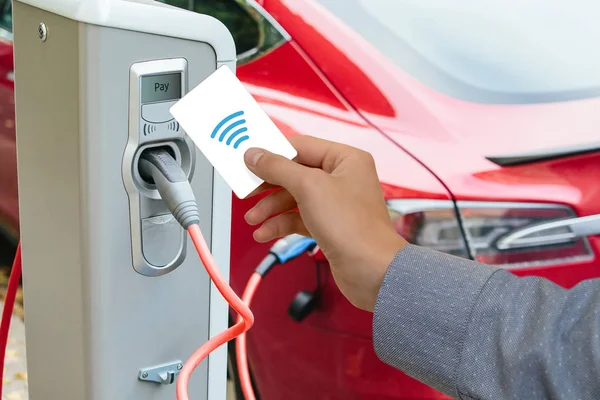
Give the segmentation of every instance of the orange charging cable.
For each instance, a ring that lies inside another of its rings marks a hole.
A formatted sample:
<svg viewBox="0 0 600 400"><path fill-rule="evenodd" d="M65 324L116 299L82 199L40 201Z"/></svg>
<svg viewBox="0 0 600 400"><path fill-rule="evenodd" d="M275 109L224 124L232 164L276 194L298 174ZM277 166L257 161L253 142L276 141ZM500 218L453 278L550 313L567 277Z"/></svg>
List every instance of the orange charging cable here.
<svg viewBox="0 0 600 400"><path fill-rule="evenodd" d="M238 321L231 327L210 339L197 350L192 355L185 363L177 379L176 390L177 400L189 400L188 393L188 386L190 377L195 368L213 351L217 348L231 340L245 333L253 325L254 317L247 305L239 298L227 283L218 268L203 237L198 225L194 224L188 228L188 232L207 271L210 277L219 291L231 306L239 315Z"/></svg>
<svg viewBox="0 0 600 400"><path fill-rule="evenodd" d="M250 375L247 357L247 350L246 333L244 332L237 337L235 345L238 373L239 379L243 394L245 400L256 400ZM250 308L251 302L262 279L262 275L255 271L250 278L243 293L242 299L246 306ZM237 323L241 323L241 316L237 319Z"/></svg>
<svg viewBox="0 0 600 400"><path fill-rule="evenodd" d="M2 398L3 382L3 377L6 351L11 320L14 305L22 270L21 246L19 242L13 263L7 287L6 294L4 301L2 317L0 324L0 399Z"/></svg>
<svg viewBox="0 0 600 400"><path fill-rule="evenodd" d="M249 279L242 296L242 300L248 308L249 307L260 284L264 278L275 266L284 264L308 251L310 254L314 254L317 250L316 242L311 238L306 237L294 234L278 240L271 248L268 255L263 259ZM235 345L237 364L238 376L243 395L246 400L256 400L250 374L247 353L247 342L246 331L237 337ZM241 323L241 316L237 318L237 323Z"/></svg>

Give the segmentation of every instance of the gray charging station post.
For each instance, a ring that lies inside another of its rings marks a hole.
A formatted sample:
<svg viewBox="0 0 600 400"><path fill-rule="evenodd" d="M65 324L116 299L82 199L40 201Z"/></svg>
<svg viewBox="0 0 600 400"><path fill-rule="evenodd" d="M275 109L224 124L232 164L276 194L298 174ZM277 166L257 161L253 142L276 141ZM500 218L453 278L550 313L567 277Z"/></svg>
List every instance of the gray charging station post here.
<svg viewBox="0 0 600 400"><path fill-rule="evenodd" d="M228 327L228 306L212 285L188 238L171 217L154 187L140 178L136 164L141 151L150 146L165 146L174 154L190 178L200 209L202 230L225 277L229 272L231 191L168 113L170 105L223 64L235 70L235 47L229 31L216 19L146 0L17 0L13 3L19 192L29 387L32 400L172 400L175 396L174 380L183 361L205 340ZM190 383L191 399L225 400L227 351L224 345L198 368Z"/></svg>

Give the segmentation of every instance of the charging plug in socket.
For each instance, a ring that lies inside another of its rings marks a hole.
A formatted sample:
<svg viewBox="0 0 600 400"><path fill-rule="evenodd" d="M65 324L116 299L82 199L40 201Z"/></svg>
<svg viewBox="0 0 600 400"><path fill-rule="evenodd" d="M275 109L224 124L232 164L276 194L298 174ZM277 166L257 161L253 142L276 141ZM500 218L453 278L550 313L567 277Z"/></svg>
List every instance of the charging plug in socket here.
<svg viewBox="0 0 600 400"><path fill-rule="evenodd" d="M175 152L172 147L168 146L159 146L157 147L151 147L147 148L142 151L138 160L138 172L140 177L146 184L155 186L155 182L150 170L147 168L142 168L142 160L148 159L150 157L151 153L155 154L159 154L164 151L170 155L175 162L177 162L177 157Z"/></svg>
<svg viewBox="0 0 600 400"><path fill-rule="evenodd" d="M140 175L146 182L152 181L155 185L161 197L170 211L183 228L187 229L190 225L199 223L199 214L198 209L194 195L186 174L172 154L162 147L156 147L143 151L139 158L139 162L138 166Z"/></svg>

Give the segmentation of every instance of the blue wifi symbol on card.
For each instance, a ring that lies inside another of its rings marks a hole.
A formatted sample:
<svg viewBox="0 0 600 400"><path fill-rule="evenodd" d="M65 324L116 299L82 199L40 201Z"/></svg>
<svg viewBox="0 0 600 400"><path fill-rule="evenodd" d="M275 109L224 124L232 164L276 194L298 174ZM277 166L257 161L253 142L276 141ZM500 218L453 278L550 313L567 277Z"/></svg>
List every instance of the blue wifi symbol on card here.
<svg viewBox="0 0 600 400"><path fill-rule="evenodd" d="M230 146L233 142L233 148L237 149L240 144L251 138L247 135L242 135L249 130L244 125L247 121L243 118L244 114L244 111L237 111L222 119L216 126L212 132L211 138L216 138L219 134L218 138L219 142L222 142L226 139L225 145ZM221 133L218 132L222 129Z"/></svg>

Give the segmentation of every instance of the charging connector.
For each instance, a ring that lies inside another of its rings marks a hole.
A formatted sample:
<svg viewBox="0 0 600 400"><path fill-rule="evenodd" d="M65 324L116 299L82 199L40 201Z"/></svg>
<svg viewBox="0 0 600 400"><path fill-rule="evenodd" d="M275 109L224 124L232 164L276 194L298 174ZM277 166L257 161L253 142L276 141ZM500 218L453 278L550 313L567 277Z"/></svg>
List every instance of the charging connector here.
<svg viewBox="0 0 600 400"><path fill-rule="evenodd" d="M163 200L177 221L187 230L191 225L200 223L199 213L195 197L186 175L171 153L166 148L160 147L145 149L140 156L139 161L139 171L141 178L150 183L154 183Z"/></svg>
<svg viewBox="0 0 600 400"><path fill-rule="evenodd" d="M292 234L277 241L271 248L268 254L256 268L249 280L243 293L242 298L243 302L249 307L261 281L275 266L284 264L298 257L306 252L311 253L317 248L317 244L314 239L296 234ZM246 333L239 335L235 343L238 373L240 383L245 400L256 400L250 375L247 357L247 348ZM242 321L238 318L238 324Z"/></svg>

